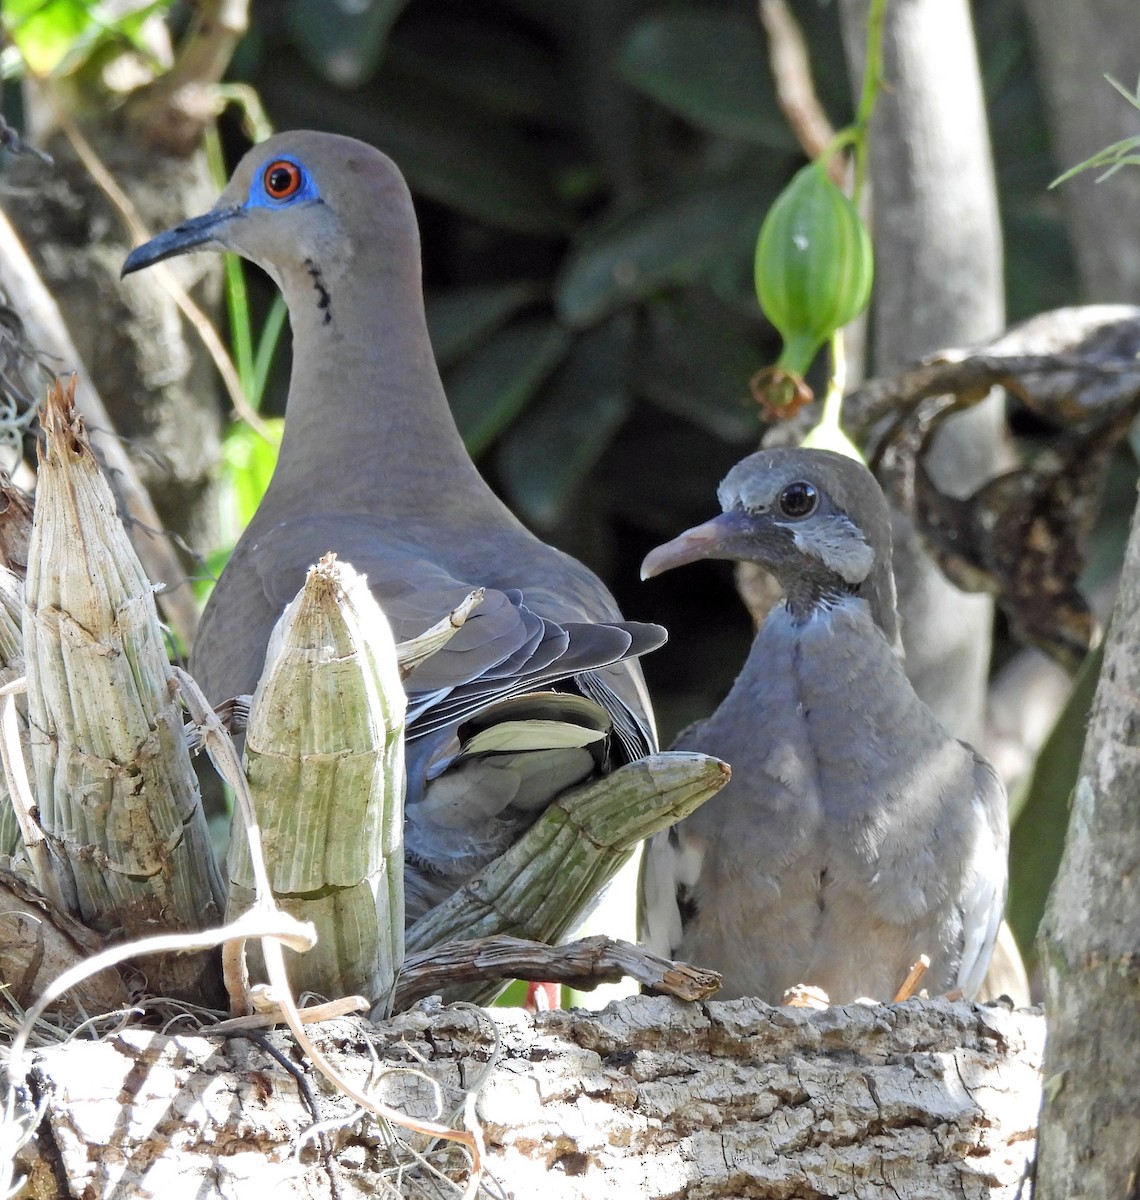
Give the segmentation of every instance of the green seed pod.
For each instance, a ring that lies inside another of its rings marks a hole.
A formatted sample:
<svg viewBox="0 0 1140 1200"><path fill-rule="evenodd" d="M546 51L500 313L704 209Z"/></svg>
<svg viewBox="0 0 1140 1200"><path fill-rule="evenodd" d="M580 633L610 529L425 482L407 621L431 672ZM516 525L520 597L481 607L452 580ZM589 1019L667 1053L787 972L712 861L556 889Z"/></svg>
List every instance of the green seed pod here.
<svg viewBox="0 0 1140 1200"><path fill-rule="evenodd" d="M763 223L756 246L755 271L756 291L763 311L782 336L785 345L778 366L803 376L823 342L867 307L873 278L873 255L869 235L854 205L830 179L824 166L817 161L801 169L773 204Z"/></svg>

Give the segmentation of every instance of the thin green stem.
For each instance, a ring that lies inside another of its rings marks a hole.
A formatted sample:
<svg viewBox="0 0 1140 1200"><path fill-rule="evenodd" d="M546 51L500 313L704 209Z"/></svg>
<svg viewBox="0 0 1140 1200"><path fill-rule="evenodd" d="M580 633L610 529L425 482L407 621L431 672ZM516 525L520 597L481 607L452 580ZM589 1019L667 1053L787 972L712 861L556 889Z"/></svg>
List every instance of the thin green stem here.
<svg viewBox="0 0 1140 1200"><path fill-rule="evenodd" d="M858 205L866 178L868 149L868 134L875 104L882 85L883 71L882 41L887 0L871 0L868 16L866 40L865 69L855 121L836 135L820 157L824 160L841 148L851 145L854 153L853 202ZM858 453L842 432L840 417L847 376L844 331L837 328L828 340L832 366L818 429L825 438L830 430L837 443L850 446L853 453Z"/></svg>
<svg viewBox="0 0 1140 1200"><path fill-rule="evenodd" d="M249 394L250 403L256 410L260 408L270 368L287 315L287 310L284 299L281 295L277 294L268 312L261 332L253 365Z"/></svg>
<svg viewBox="0 0 1140 1200"><path fill-rule="evenodd" d="M225 290L233 357L242 390L251 403L255 374L251 321L247 287L240 258L227 252L224 256ZM208 166L219 190L225 187L227 176L220 141L216 129L209 129L204 138Z"/></svg>
<svg viewBox="0 0 1140 1200"><path fill-rule="evenodd" d="M852 198L857 203L860 198L866 174L867 136L874 108L882 83L883 68L882 47L883 28L887 0L871 0L868 17L864 76L854 126L856 131L855 144L855 165Z"/></svg>

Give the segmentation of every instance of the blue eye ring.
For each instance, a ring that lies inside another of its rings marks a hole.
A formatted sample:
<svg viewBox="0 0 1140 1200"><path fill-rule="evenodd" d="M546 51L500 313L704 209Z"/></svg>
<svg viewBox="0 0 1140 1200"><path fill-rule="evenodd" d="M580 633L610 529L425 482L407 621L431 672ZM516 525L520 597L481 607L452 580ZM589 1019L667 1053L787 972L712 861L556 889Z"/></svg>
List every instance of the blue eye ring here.
<svg viewBox="0 0 1140 1200"><path fill-rule="evenodd" d="M311 174L301 162L291 156L283 155L270 160L258 170L251 184L250 191L245 207L279 209L292 205L320 201L320 195Z"/></svg>
<svg viewBox="0 0 1140 1200"><path fill-rule="evenodd" d="M262 185L266 195L271 201L282 202L289 200L301 191L305 182L305 175L298 163L288 158L280 158L269 163L262 172Z"/></svg>

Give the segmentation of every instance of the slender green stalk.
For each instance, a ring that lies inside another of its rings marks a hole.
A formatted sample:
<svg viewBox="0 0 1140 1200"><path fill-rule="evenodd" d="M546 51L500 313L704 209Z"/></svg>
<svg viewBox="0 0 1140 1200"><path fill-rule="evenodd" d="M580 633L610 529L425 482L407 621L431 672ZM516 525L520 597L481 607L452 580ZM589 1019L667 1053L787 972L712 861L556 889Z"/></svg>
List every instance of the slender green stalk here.
<svg viewBox="0 0 1140 1200"><path fill-rule="evenodd" d="M224 256L225 292L233 357L243 392L251 404L255 375L255 366L247 286L240 257L227 252ZM209 129L204 139L208 165L212 176L220 188L224 188L228 175L224 162L219 138L216 129Z"/></svg>
<svg viewBox="0 0 1140 1200"><path fill-rule="evenodd" d="M886 0L871 0L868 20L864 77L855 122L856 135L854 140L855 166L852 198L857 204L862 191L866 173L867 137L874 108L882 83L882 37L886 6Z"/></svg>
<svg viewBox="0 0 1140 1200"><path fill-rule="evenodd" d="M258 342L248 393L249 400L254 410L260 410L268 375L287 316L287 309L283 296L276 294L265 320Z"/></svg>
<svg viewBox="0 0 1140 1200"><path fill-rule="evenodd" d="M868 152L868 136L874 108L883 81L883 64L882 41L887 0L871 0L868 18L864 75L854 124L838 133L821 157L828 157L842 147L851 145L854 156L854 174L851 199L857 207L865 184ZM863 458L842 430L840 422L842 399L846 389L847 374L843 327L832 332L829 343L832 366L821 420L804 443L822 445Z"/></svg>

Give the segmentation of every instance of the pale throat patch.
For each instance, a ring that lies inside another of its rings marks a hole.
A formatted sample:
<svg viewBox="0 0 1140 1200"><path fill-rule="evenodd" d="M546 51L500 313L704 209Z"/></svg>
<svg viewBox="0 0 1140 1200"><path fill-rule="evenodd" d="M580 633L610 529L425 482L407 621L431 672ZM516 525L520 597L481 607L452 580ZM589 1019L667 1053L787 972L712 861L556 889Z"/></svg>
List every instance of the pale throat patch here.
<svg viewBox="0 0 1140 1200"><path fill-rule="evenodd" d="M836 515L820 525L810 522L802 524L779 523L791 533L797 549L815 557L829 569L851 584L862 583L870 573L874 562L874 552L859 530L846 516Z"/></svg>

